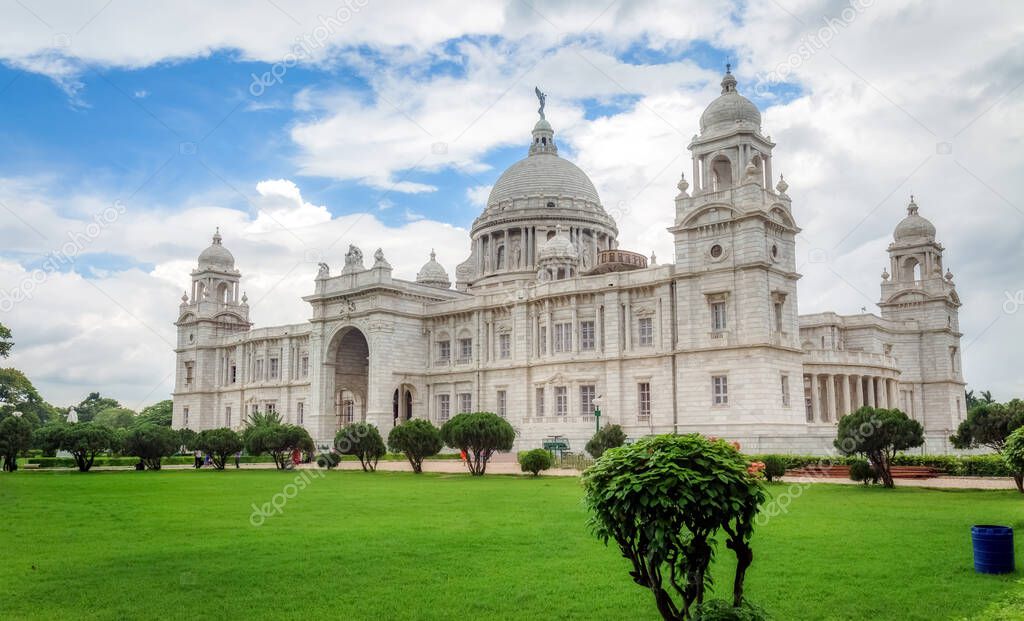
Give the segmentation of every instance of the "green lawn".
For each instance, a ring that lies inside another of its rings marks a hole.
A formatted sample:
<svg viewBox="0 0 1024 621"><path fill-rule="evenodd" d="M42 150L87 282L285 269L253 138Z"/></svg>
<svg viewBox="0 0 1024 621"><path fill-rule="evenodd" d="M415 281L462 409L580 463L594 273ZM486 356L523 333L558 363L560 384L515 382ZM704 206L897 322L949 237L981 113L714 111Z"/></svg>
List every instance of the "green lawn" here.
<svg viewBox="0 0 1024 621"><path fill-rule="evenodd" d="M203 618L474 619L657 619L651 597L628 579L625 560L589 535L577 479L484 476L335 472L313 479L260 527L251 526L252 505L270 502L296 474L262 470L214 472L190 471L78 473L28 472L0 475L0 503L6 514L0 537L0 619L199 617ZM1024 619L1024 580L1020 571L1012 577L978 576L972 571L969 528L972 523L1010 523L1017 531L1018 566L1024 563L1024 498L1015 492L864 489L858 486L814 485L792 501L787 513L772 518L754 534L755 559L748 580L748 595L779 619ZM723 554L721 587L728 592L729 567ZM789 489L776 484L773 494Z"/></svg>

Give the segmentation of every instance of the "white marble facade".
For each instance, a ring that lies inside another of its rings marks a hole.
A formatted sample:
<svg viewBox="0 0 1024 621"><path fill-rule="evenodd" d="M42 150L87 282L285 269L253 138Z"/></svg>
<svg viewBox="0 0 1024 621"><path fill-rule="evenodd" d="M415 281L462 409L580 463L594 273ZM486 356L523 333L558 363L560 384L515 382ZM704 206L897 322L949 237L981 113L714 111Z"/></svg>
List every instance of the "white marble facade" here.
<svg viewBox="0 0 1024 621"><path fill-rule="evenodd" d="M964 416L957 295L932 226L912 201L889 246L890 264L881 277L880 315L797 314L796 223L785 179L772 177L772 141L761 133L759 109L736 91L736 80L728 71L722 80L722 95L709 105L689 146L694 160L690 180L680 179L674 205L675 262L660 264L617 247L618 229L584 171L558 155L553 129L543 115L534 128L528 155L505 171L495 184L485 210L472 225L469 258L457 267L455 286L433 253L414 281L395 278L381 249L370 260L352 245L338 274L322 263L307 297L313 319L299 324L253 329L234 259L217 233L200 258L178 312L177 373L174 394L174 427L240 427L250 412L274 409L287 421L306 426L319 445L330 445L337 427L355 420L371 421L386 435L396 422L424 417L439 425L459 412L485 410L505 416L518 431L517 449L534 448L561 437L579 452L596 427L592 399L601 396L602 424L620 423L632 439L654 433L698 431L737 440L749 451L814 452L828 451L838 418L864 404L898 407L925 424L929 450L946 450L945 438Z"/></svg>

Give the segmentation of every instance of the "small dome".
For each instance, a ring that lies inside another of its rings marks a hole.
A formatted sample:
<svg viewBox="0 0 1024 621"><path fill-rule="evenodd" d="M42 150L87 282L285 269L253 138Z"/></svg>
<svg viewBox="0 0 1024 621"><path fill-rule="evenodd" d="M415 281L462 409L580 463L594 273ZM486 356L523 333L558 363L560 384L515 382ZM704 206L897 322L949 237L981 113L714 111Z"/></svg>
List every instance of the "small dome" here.
<svg viewBox="0 0 1024 621"><path fill-rule="evenodd" d="M439 288L448 289L451 285L448 274L442 265L436 261L436 254L433 249L430 254L430 260L421 268L416 277L416 283Z"/></svg>
<svg viewBox="0 0 1024 621"><path fill-rule="evenodd" d="M894 232L894 240L899 241L924 238L933 240L936 233L936 227L927 219L918 214L918 208L912 196L911 201L907 208L908 215L898 224Z"/></svg>
<svg viewBox="0 0 1024 621"><path fill-rule="evenodd" d="M234 256L221 244L222 240L218 227L212 239L212 244L199 255L198 262L199 269L230 270L234 270Z"/></svg>
<svg viewBox="0 0 1024 621"><path fill-rule="evenodd" d="M560 226L556 228L556 233L551 239L547 240L541 244L538 250L538 259L543 262L546 259L571 259L575 260L578 256L578 252L575 246L563 232Z"/></svg>
<svg viewBox="0 0 1024 621"><path fill-rule="evenodd" d="M739 123L751 124L756 129L760 129L761 123L761 115L756 105L736 91L736 80L727 67L727 71L721 83L722 89L720 97L716 99L706 108L701 117L700 122L701 133L711 130L731 130Z"/></svg>

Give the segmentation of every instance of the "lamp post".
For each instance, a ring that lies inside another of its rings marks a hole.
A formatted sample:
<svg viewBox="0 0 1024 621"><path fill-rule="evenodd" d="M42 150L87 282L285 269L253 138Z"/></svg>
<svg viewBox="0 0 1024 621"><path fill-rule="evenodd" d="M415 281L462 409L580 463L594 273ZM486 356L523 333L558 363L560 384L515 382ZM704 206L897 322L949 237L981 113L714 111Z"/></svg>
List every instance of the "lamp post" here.
<svg viewBox="0 0 1024 621"><path fill-rule="evenodd" d="M592 405L594 406L595 426L596 424L595 433L600 431L600 421L601 413L600 406L604 404L602 395L598 395L592 399Z"/></svg>

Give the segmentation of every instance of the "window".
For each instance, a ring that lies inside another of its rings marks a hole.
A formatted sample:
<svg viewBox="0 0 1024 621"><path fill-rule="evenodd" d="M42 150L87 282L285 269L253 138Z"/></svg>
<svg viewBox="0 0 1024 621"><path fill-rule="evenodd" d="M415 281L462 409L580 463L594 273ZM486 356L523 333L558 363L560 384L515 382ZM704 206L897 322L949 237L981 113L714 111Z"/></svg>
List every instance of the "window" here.
<svg viewBox="0 0 1024 621"><path fill-rule="evenodd" d="M775 302L773 306L774 310L774 318L775 330L778 334L783 332L783 304L780 302Z"/></svg>
<svg viewBox="0 0 1024 621"><path fill-rule="evenodd" d="M541 326L539 330L539 351L540 355L545 355L547 352L547 326Z"/></svg>
<svg viewBox="0 0 1024 621"><path fill-rule="evenodd" d="M229 371L230 383L233 384L237 382L237 369L236 365L231 365Z"/></svg>
<svg viewBox="0 0 1024 621"><path fill-rule="evenodd" d="M269 379L277 379L279 372L279 358L270 358L268 366L269 366Z"/></svg>
<svg viewBox="0 0 1024 621"><path fill-rule="evenodd" d="M250 413L251 415L255 415L259 413L258 404L253 402L250 406Z"/></svg>
<svg viewBox="0 0 1024 621"><path fill-rule="evenodd" d="M504 334L500 334L498 338L499 344L499 357L503 359L511 358L511 335L506 333Z"/></svg>
<svg viewBox="0 0 1024 621"><path fill-rule="evenodd" d="M580 415L587 417L594 415L594 407L593 400L596 394L595 387L594 385L582 385L579 387L580 397Z"/></svg>
<svg viewBox="0 0 1024 621"><path fill-rule="evenodd" d="M582 350L591 351L595 349L595 322L588 320L580 322L580 346Z"/></svg>
<svg viewBox="0 0 1024 621"><path fill-rule="evenodd" d="M641 346L652 346L654 342L653 329L653 318L648 317L638 319L638 344Z"/></svg>
<svg viewBox="0 0 1024 621"><path fill-rule="evenodd" d="M440 394L438 397L438 421L447 421L450 417L450 394Z"/></svg>
<svg viewBox="0 0 1024 621"><path fill-rule="evenodd" d="M567 413L568 407L567 390L565 386L555 387L555 404L556 408L555 412L556 416L564 417Z"/></svg>
<svg viewBox="0 0 1024 621"><path fill-rule="evenodd" d="M189 408L184 406L183 411L183 425L184 427L188 427L189 423Z"/></svg>
<svg viewBox="0 0 1024 621"><path fill-rule="evenodd" d="M723 253L723 249L721 245L715 243L710 249L710 253L711 257L716 258L716 259L721 257Z"/></svg>
<svg viewBox="0 0 1024 621"><path fill-rule="evenodd" d="M554 325L554 353L571 351L572 347L572 325L569 323L560 323Z"/></svg>
<svg viewBox="0 0 1024 621"><path fill-rule="evenodd" d="M447 340L437 343L438 354L437 355L438 362L447 363L451 357L451 342Z"/></svg>
<svg viewBox="0 0 1024 621"><path fill-rule="evenodd" d="M727 405L728 403L727 376L721 375L712 377L713 405Z"/></svg>
<svg viewBox="0 0 1024 621"><path fill-rule="evenodd" d="M788 375L781 375L781 385L782 405L788 407L790 404L789 378Z"/></svg>
<svg viewBox="0 0 1024 621"><path fill-rule="evenodd" d="M545 389L542 387L537 387L536 390L535 405L536 403L536 417L540 418L544 417L545 413Z"/></svg>
<svg viewBox="0 0 1024 621"><path fill-rule="evenodd" d="M727 325L726 316L726 309L725 302L714 302L711 304L712 322L712 330L716 332L723 331L725 330Z"/></svg>
<svg viewBox="0 0 1024 621"><path fill-rule="evenodd" d="M354 420L354 401L350 399L347 399L342 402L342 414L341 419L343 424L351 424Z"/></svg>
<svg viewBox="0 0 1024 621"><path fill-rule="evenodd" d="M463 338L459 340L459 362L469 362L472 358L472 338Z"/></svg>
<svg viewBox="0 0 1024 621"><path fill-rule="evenodd" d="M263 359L259 359L255 361L255 375L254 379L258 381L263 379Z"/></svg>
<svg viewBox="0 0 1024 621"><path fill-rule="evenodd" d="M309 365L309 359L308 355L301 356L300 365L300 373L301 377L308 377Z"/></svg>
<svg viewBox="0 0 1024 621"><path fill-rule="evenodd" d="M638 419L642 421L649 421L651 413L651 388L649 382L642 382L638 384Z"/></svg>
<svg viewBox="0 0 1024 621"><path fill-rule="evenodd" d="M225 427L231 428L231 414L232 414L230 406L225 406Z"/></svg>
<svg viewBox="0 0 1024 621"><path fill-rule="evenodd" d="M276 403L274 402L269 402L267 403L266 404L266 412L269 414L275 414L277 410L276 409Z"/></svg>
<svg viewBox="0 0 1024 621"><path fill-rule="evenodd" d="M184 363L185 377L185 382L186 386L191 386L193 382L194 376L194 362L189 361Z"/></svg>
<svg viewBox="0 0 1024 621"><path fill-rule="evenodd" d="M507 418L507 394L505 390L497 390L497 401L496 406L497 410L497 414L503 418Z"/></svg>
<svg viewBox="0 0 1024 621"><path fill-rule="evenodd" d="M304 402L297 402L296 411L296 418L297 424L302 425L304 422Z"/></svg>
<svg viewBox="0 0 1024 621"><path fill-rule="evenodd" d="M467 413L472 412L472 398L471 393L461 393L458 395L459 413Z"/></svg>

